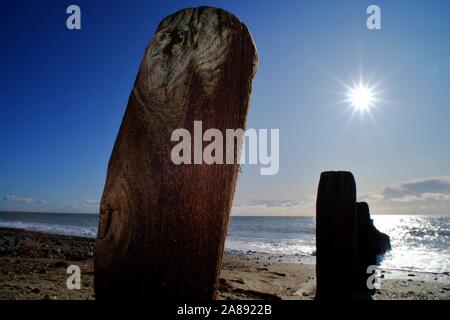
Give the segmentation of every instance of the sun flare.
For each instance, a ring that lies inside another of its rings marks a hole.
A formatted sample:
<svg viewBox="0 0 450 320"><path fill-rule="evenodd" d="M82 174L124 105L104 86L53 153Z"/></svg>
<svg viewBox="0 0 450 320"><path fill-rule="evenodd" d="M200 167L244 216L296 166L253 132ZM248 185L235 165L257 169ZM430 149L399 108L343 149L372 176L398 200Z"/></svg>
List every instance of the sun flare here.
<svg viewBox="0 0 450 320"><path fill-rule="evenodd" d="M349 90L348 94L351 104L356 110L361 112L366 111L368 111L373 104L374 100L374 94L371 88L368 87L363 84L360 83L360 84Z"/></svg>

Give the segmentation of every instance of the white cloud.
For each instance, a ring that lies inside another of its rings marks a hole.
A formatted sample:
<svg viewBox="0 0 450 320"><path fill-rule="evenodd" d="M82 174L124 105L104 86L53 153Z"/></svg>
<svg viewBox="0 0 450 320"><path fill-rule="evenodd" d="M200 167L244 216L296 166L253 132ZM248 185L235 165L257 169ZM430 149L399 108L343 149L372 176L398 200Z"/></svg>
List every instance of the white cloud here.
<svg viewBox="0 0 450 320"><path fill-rule="evenodd" d="M46 204L49 203L45 200L37 200L29 197L25 197L12 195L7 195L2 198L4 201L8 201L17 203L28 204Z"/></svg>
<svg viewBox="0 0 450 320"><path fill-rule="evenodd" d="M443 200L450 200L450 194L434 193L426 193L422 194L422 197L426 199Z"/></svg>
<svg viewBox="0 0 450 320"><path fill-rule="evenodd" d="M101 203L100 202L99 200L91 200L87 199L89 200L84 200L83 203L88 206L97 206Z"/></svg>
<svg viewBox="0 0 450 320"><path fill-rule="evenodd" d="M303 199L293 200L254 200L247 204L234 205L232 209L233 215L253 215L255 216L264 215L268 216L273 215L284 216L307 215L314 215L315 211L315 196L313 195Z"/></svg>
<svg viewBox="0 0 450 320"><path fill-rule="evenodd" d="M70 211L89 212L97 212L100 204L99 200L96 200L88 199L86 200L79 200L73 201L64 205L62 209L65 211L70 210Z"/></svg>
<svg viewBox="0 0 450 320"><path fill-rule="evenodd" d="M35 211L58 212L90 213L98 213L99 209L100 201L95 199L77 200L65 203L50 203L46 200L40 200L29 197L12 195L7 195L0 197L0 210L11 211Z"/></svg>
<svg viewBox="0 0 450 320"><path fill-rule="evenodd" d="M406 195L401 197L395 198L393 198L387 199L387 202L396 202L405 203L417 201L421 201L421 198L417 196L413 195Z"/></svg>

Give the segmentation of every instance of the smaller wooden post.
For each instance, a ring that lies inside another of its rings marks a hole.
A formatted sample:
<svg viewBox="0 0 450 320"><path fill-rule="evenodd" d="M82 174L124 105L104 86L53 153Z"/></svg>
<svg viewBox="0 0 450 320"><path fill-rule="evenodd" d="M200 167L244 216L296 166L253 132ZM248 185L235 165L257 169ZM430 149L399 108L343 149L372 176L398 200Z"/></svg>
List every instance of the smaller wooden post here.
<svg viewBox="0 0 450 320"><path fill-rule="evenodd" d="M377 256L374 250L370 250L370 243L374 243L374 228L373 221L370 217L370 213L368 203L362 202L357 204L357 215L356 252L356 256L354 276L354 290L358 292L358 296L362 297L370 294L374 294L375 290L370 290L367 286L367 278L370 276L367 273L367 267L371 265L376 265L377 261Z"/></svg>
<svg viewBox="0 0 450 320"><path fill-rule="evenodd" d="M316 268L317 284L316 299L325 300L351 300L353 291L353 276L355 256L356 216L356 187L353 175L349 172L323 172L321 176L318 191L316 207Z"/></svg>

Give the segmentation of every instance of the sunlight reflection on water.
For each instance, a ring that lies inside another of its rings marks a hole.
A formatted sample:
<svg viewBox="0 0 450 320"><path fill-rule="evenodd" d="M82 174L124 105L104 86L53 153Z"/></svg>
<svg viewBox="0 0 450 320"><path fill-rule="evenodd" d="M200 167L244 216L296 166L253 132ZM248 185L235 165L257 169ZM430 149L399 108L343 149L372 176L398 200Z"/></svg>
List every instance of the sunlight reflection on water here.
<svg viewBox="0 0 450 320"><path fill-rule="evenodd" d="M375 226L381 231L389 235L391 239L392 250L387 253L381 262L381 267L399 269L416 270L441 273L450 271L450 217L440 216L435 217L427 216L373 215Z"/></svg>

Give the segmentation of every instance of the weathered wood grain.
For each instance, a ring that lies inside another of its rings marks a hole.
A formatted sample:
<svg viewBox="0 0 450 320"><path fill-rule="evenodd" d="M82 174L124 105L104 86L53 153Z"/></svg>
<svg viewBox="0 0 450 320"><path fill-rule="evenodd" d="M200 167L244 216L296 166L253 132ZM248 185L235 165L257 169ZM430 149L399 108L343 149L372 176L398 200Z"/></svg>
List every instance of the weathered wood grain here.
<svg viewBox="0 0 450 320"><path fill-rule="evenodd" d="M210 299L215 297L228 221L238 172L238 164L230 165L174 165L171 160L171 150L176 143L171 141L171 133L178 128L185 128L193 134L193 121L203 121L203 129L216 128L225 133L226 129L245 128L252 82L257 66L257 52L247 27L230 13L220 9L200 7L180 11L166 18L161 22L144 55L109 162L107 178L101 203L99 231L96 246L95 269L95 294L98 299L125 297L143 297L163 299ZM241 146L236 142L235 155Z"/></svg>

